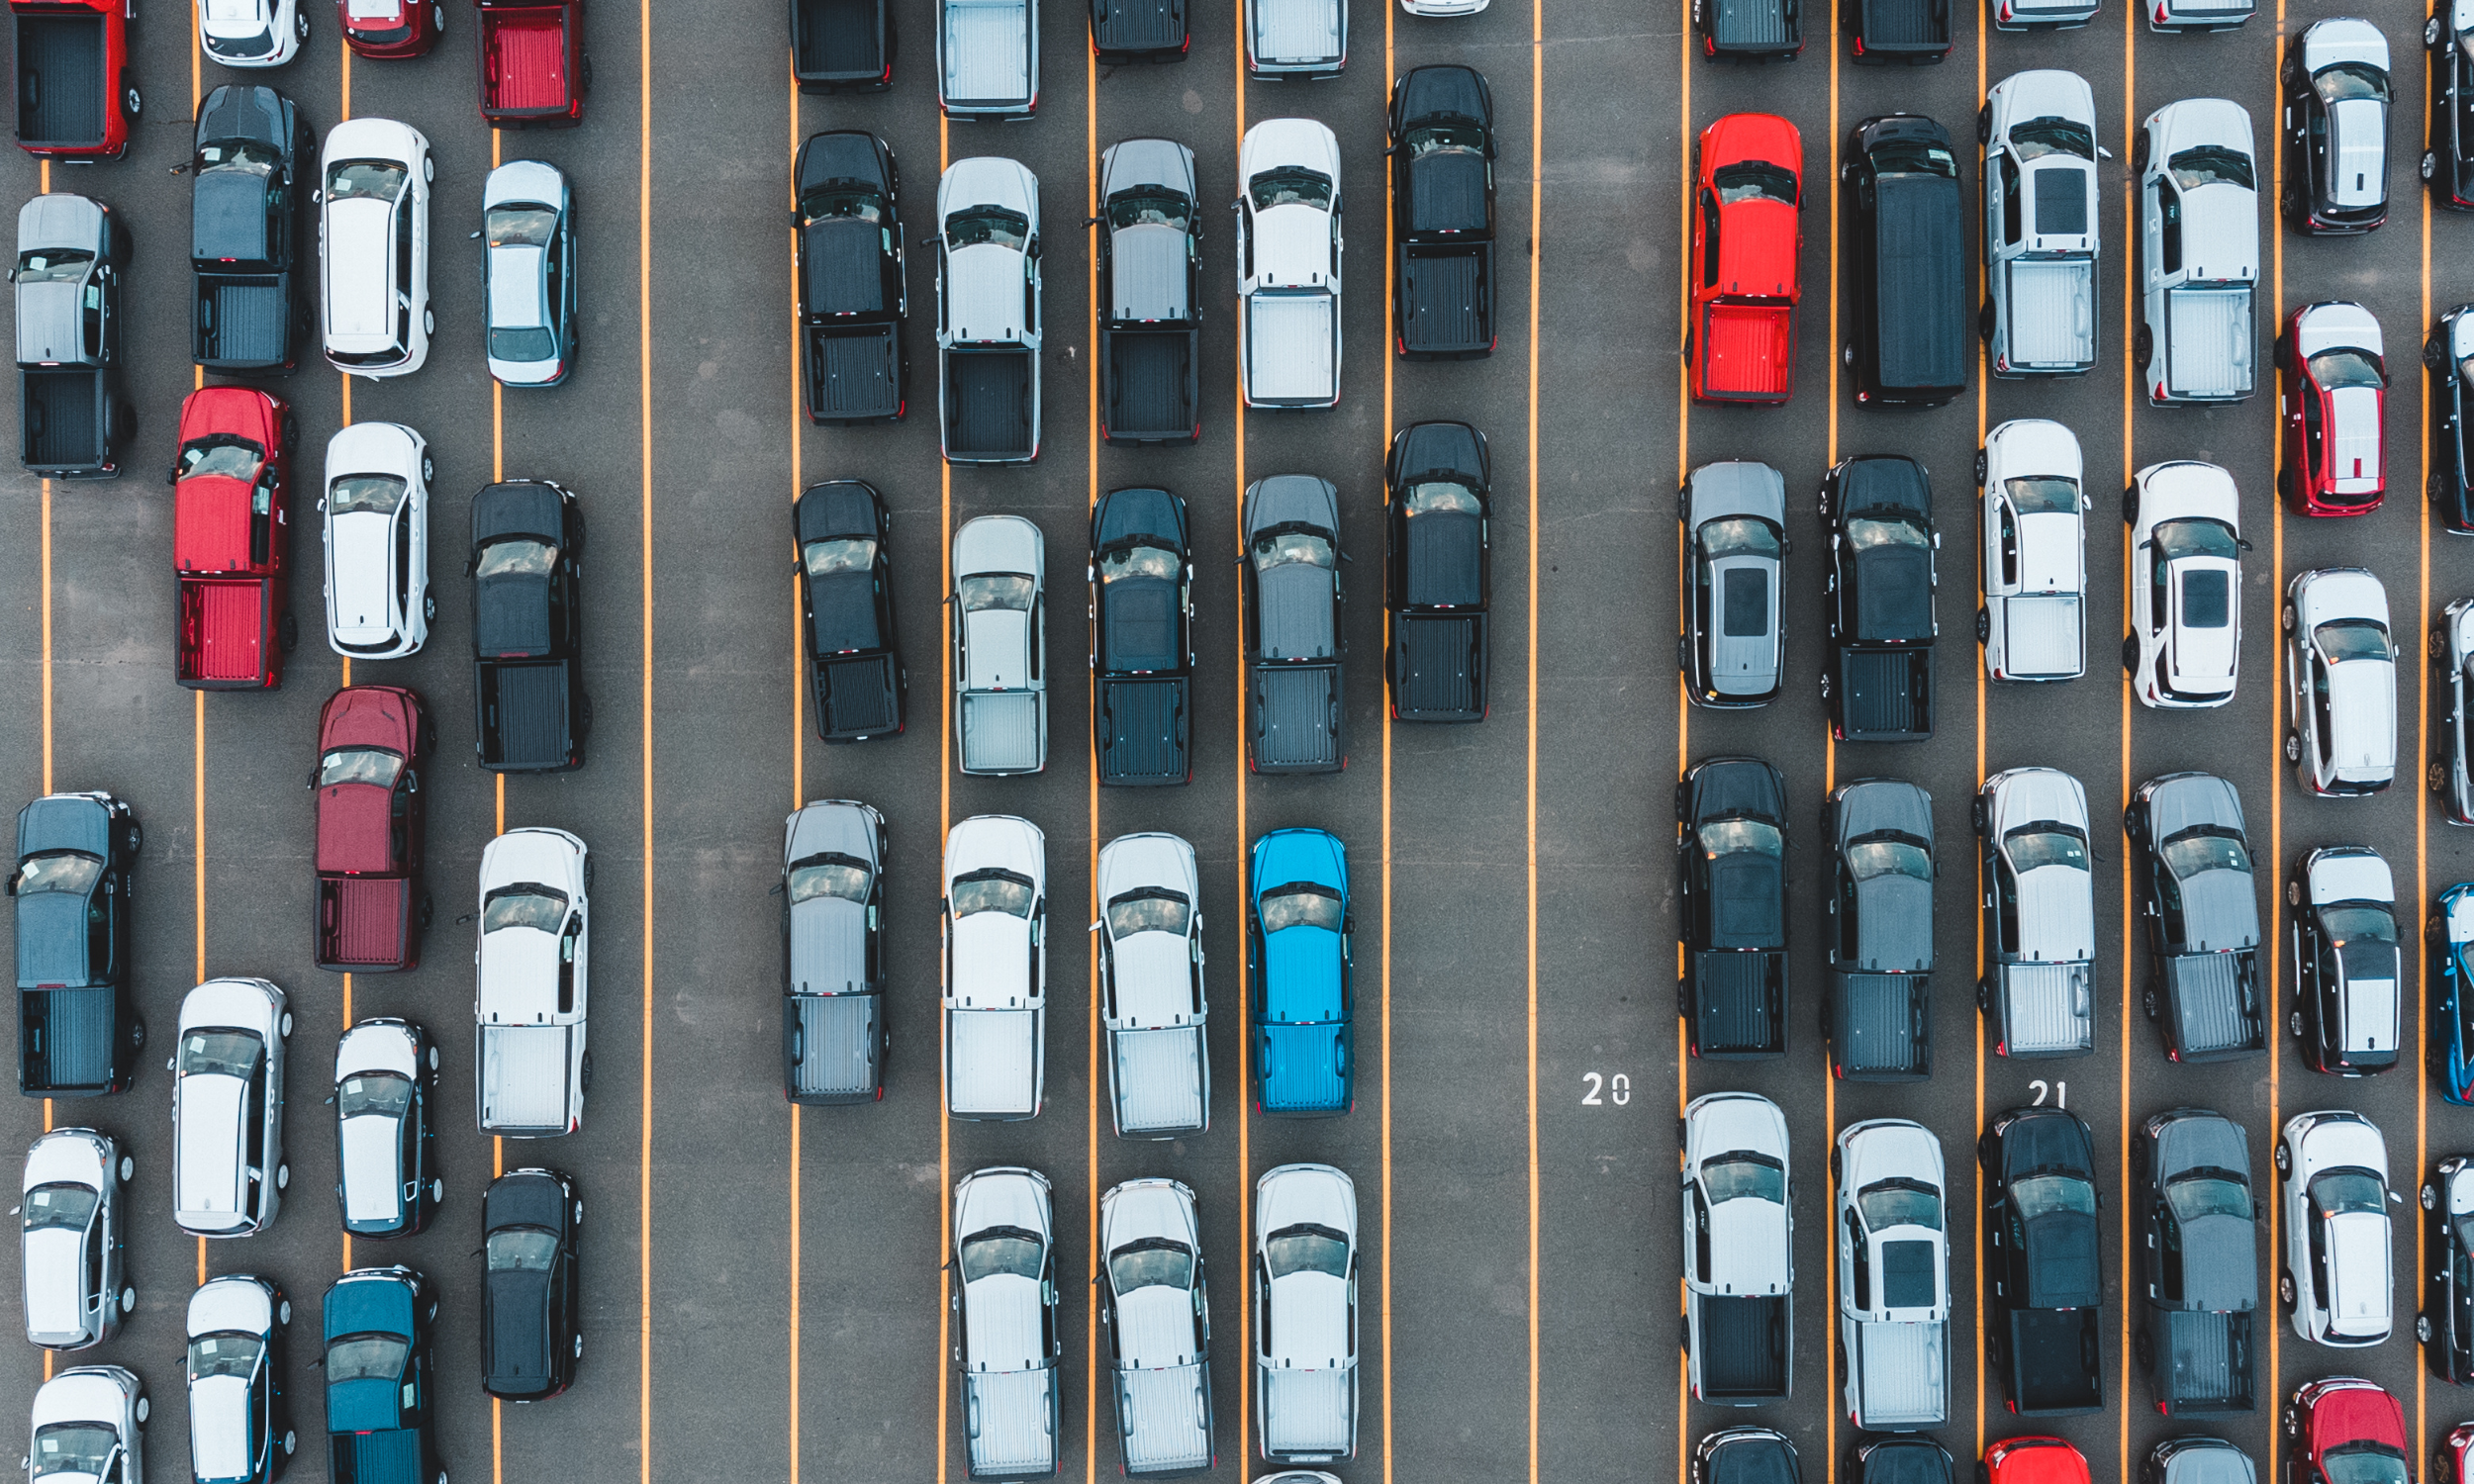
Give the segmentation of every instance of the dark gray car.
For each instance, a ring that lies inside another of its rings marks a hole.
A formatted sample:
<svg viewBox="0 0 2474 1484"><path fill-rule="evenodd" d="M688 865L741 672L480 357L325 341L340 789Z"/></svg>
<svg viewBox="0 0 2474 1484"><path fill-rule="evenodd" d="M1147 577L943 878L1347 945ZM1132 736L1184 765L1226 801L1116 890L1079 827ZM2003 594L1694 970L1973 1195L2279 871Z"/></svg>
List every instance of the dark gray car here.
<svg viewBox="0 0 2474 1484"><path fill-rule="evenodd" d="M2260 1053L2265 1050L2264 993L2258 963L2260 928L2256 882L2238 793L2230 782L2203 772L2168 774L2141 785L2125 813L2125 831L2140 858L2141 905L2154 968L2142 994L2143 1011L2160 1028L2169 1058L2176 1061L2206 1061Z"/></svg>
<svg viewBox="0 0 2474 1484"><path fill-rule="evenodd" d="M1836 1076L1860 1080L1908 1080L1930 1076L1932 1064L1930 976L1934 962L1933 883L1937 877L1931 797L1923 788L1904 781L1875 779L1855 781L1836 789L1824 803L1823 826L1832 868L1827 993L1822 1016Z"/></svg>
<svg viewBox="0 0 2474 1484"><path fill-rule="evenodd" d="M2258 1202L2252 1188L2246 1133L2238 1124L2211 1110L2178 1107L2152 1116L2140 1129L2135 1199L2145 1237L2139 1281L2143 1283L2147 1317L2135 1335L2135 1352L2151 1385L2159 1410L2169 1416L2247 1411L2254 1406L2252 1316L2259 1298Z"/></svg>
<svg viewBox="0 0 2474 1484"><path fill-rule="evenodd" d="M1346 767L1342 667L1345 644L1342 628L1338 491L1330 481L1308 475L1278 475L1257 482L1245 493L1243 533L1244 607L1251 701L1248 759L1255 771L1269 773L1334 772Z"/></svg>
<svg viewBox="0 0 2474 1484"><path fill-rule="evenodd" d="M809 802L787 820L781 886L785 971L783 1016L785 1089L792 1102L813 1104L869 1102L882 1098L886 1030L883 1000L885 974L881 922L885 827L882 815L870 805L843 799Z"/></svg>
<svg viewBox="0 0 2474 1484"><path fill-rule="evenodd" d="M1165 139L1139 138L1113 143L1101 156L1102 211L1097 247L1102 305L1103 436L1112 443L1129 444L1193 442L1198 436L1198 240L1194 155L1187 146Z"/></svg>
<svg viewBox="0 0 2474 1484"><path fill-rule="evenodd" d="M1760 462L1726 461L1696 468L1679 493L1679 514L1691 566L1679 655L1688 696L1694 703L1714 707L1746 707L1763 704L1778 694L1782 666L1781 578L1787 542L1783 532L1785 486L1780 471Z"/></svg>

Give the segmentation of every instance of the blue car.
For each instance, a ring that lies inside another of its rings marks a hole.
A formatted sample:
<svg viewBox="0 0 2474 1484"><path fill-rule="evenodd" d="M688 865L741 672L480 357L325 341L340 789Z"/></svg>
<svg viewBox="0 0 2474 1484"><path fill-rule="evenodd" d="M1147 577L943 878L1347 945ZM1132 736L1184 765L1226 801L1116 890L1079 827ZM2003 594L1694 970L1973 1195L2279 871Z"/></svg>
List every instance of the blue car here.
<svg viewBox="0 0 2474 1484"><path fill-rule="evenodd" d="M1257 1102L1262 1113L1285 1116L1338 1116L1353 1107L1353 998L1350 980L1350 922L1345 848L1335 835L1316 829L1286 829L1264 835L1254 848L1249 918Z"/></svg>
<svg viewBox="0 0 2474 1484"><path fill-rule="evenodd" d="M2431 1029L2432 1063L2442 1074L2439 1091L2444 1101L2461 1106L2474 1106L2474 882L2460 882L2441 892L2435 904L2440 930L2434 941L2438 961L2435 968L2440 990L2434 1001L2435 1023Z"/></svg>
<svg viewBox="0 0 2474 1484"><path fill-rule="evenodd" d="M436 1315L436 1298L420 1272L399 1265L346 1271L328 1288L324 1305L326 1417L330 1436L330 1479L355 1484L446 1484L433 1434L434 1374L430 1351L430 1329Z"/></svg>

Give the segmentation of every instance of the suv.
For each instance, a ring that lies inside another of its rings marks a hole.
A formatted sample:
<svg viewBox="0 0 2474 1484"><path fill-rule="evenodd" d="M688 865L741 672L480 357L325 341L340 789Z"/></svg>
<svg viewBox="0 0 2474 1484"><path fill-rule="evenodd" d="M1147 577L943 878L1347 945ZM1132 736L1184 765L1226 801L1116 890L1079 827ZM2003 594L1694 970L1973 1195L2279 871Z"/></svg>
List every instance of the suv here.
<svg viewBox="0 0 2474 1484"><path fill-rule="evenodd" d="M2386 221L2389 116L2394 93L2387 41L2376 25L2357 18L2330 18L2313 23L2288 46L2280 77L2285 96L2283 131L2289 161L2281 208L2297 231L2310 234L2366 233Z"/></svg>
<svg viewBox="0 0 2474 1484"><path fill-rule="evenodd" d="M2444 688L2445 709L2434 713L2434 748L2427 772L2429 789L2438 796L2442 818L2450 824L2474 824L2474 599L2458 599L2443 608L2431 642L2432 657L2441 670L2439 685Z"/></svg>
<svg viewBox="0 0 2474 1484"><path fill-rule="evenodd" d="M443 1199L430 1102L438 1083L439 1051L420 1025L395 1017L375 1017L358 1021L344 1032L336 1049L334 1076L338 1174L336 1192L343 1229L350 1238L382 1239L421 1232Z"/></svg>
<svg viewBox="0 0 2474 1484"><path fill-rule="evenodd" d="M2362 514L2379 507L2385 492L2383 417L2386 377L2381 330L2376 318L2358 303L2328 301L2301 306L2292 314L2276 347L2276 360L2285 381L2279 407L2286 423L2285 448L2278 477L2280 493L2294 512L2315 517Z"/></svg>
<svg viewBox="0 0 2474 1484"><path fill-rule="evenodd" d="M282 1472L297 1444L286 1388L286 1334L292 1308L278 1285L257 1275L219 1275L198 1288L187 1304L185 1367L192 1479L235 1484L266 1484Z"/></svg>
<svg viewBox="0 0 2474 1484"><path fill-rule="evenodd" d="M343 373L379 378L410 374L423 366L435 325L428 295L429 248L428 211L434 167L428 139L409 125L377 117L340 122L329 134L323 150L320 235L324 349L331 364Z"/></svg>
<svg viewBox="0 0 2474 1484"><path fill-rule="evenodd" d="M2435 1377L2463 1386L2474 1380L2474 1158L2458 1156L2439 1160L2418 1194L2426 1217L2426 1235L2423 1305L2416 1319L2415 1335Z"/></svg>
<svg viewBox="0 0 2474 1484"><path fill-rule="evenodd" d="M484 1258L480 1334L483 1389L493 1397L527 1402L555 1396L572 1384L585 1344L580 1324L579 1236L585 1208L569 1176L546 1168L520 1168L495 1178L485 1191L483 1205Z"/></svg>
<svg viewBox="0 0 2474 1484"><path fill-rule="evenodd" d="M2388 1187L2386 1148L2380 1130L2356 1112L2338 1111L2302 1112L2288 1121L2273 1152L2284 1212L2285 1267L2279 1290L2297 1336L2321 1345L2341 1347L2375 1346L2388 1339L2392 1330L2391 1204L2399 1199Z"/></svg>
<svg viewBox="0 0 2474 1484"><path fill-rule="evenodd" d="M2374 1075L2396 1065L2401 1037L2402 961L2393 877L2387 862L2366 845L2316 849L2303 857L2286 892L2293 919L2296 985L2290 1025L2305 1058L2317 1070L2344 1076Z"/></svg>
<svg viewBox="0 0 2474 1484"><path fill-rule="evenodd" d="M120 1200L136 1166L114 1137L83 1128L63 1128L43 1135L31 1146L25 1160L20 1202L23 1304L28 1342L48 1349L72 1351L109 1340L137 1300L125 1274L126 1234Z"/></svg>
<svg viewBox="0 0 2474 1484"><path fill-rule="evenodd" d="M1714 709L1764 704L1778 694L1783 666L1782 580L1787 541L1783 530L1785 492L1783 476L1769 464L1729 460L1695 468L1678 494L1678 516L1689 556L1691 584L1685 596L1678 659L1689 700Z"/></svg>
<svg viewBox="0 0 2474 1484"><path fill-rule="evenodd" d="M181 1229L200 1237L241 1237L262 1230L275 1219L290 1172L283 1159L284 1048L293 1026L284 991L264 978L219 978L197 985L182 1001L176 1052L166 1065L173 1071L174 1216Z"/></svg>
<svg viewBox="0 0 2474 1484"><path fill-rule="evenodd" d="M2442 314L2422 345L2422 358L2429 376L2425 401L2430 420L2427 493L2442 529L2452 535L2474 534L2474 417L2468 417L2474 411L2474 304L2459 304ZM2474 35L2469 35L2464 46L2474 49ZM2469 109L2470 124L2474 124L2474 109Z"/></svg>
<svg viewBox="0 0 2474 1484"><path fill-rule="evenodd" d="M2329 568L2301 572L2290 581L2282 618L2288 645L2289 725L2283 748L2301 788L2312 794L2353 796L2385 790L2394 780L2396 758L2396 655L2384 589L2375 575L2361 568Z"/></svg>
<svg viewBox="0 0 2474 1484"><path fill-rule="evenodd" d="M2220 466L2193 461L2169 461L2140 468L2124 497L2124 517L2132 532L2132 632L2125 636L2122 662L2140 701L2150 708L2183 709L2220 706L2233 699L2239 671L2241 554L2250 544L2239 535L2238 493L2231 476Z"/></svg>
<svg viewBox="0 0 2474 1484"><path fill-rule="evenodd" d="M327 629L330 645L338 655L374 660L410 657L424 646L436 609L429 583L428 529L432 463L422 434L405 424L362 420L338 430L327 447L322 513Z"/></svg>
<svg viewBox="0 0 2474 1484"><path fill-rule="evenodd" d="M489 172L483 191L483 278L486 364L492 377L505 386L555 386L572 372L576 353L577 268L571 196L565 174L541 160L513 160Z"/></svg>

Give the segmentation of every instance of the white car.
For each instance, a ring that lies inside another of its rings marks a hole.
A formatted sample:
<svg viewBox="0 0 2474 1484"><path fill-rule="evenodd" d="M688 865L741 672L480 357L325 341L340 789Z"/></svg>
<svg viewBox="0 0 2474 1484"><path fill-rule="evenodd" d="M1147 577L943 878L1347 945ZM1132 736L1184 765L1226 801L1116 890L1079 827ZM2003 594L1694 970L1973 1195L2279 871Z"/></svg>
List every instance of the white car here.
<svg viewBox="0 0 2474 1484"><path fill-rule="evenodd" d="M961 1386L970 1478L1018 1480L1056 1472L1061 1421L1059 1379L1062 1334L1058 1321L1052 1201L1048 1179L1033 1169L1006 1166L979 1169L958 1180L953 1197L955 1359Z"/></svg>
<svg viewBox="0 0 2474 1484"><path fill-rule="evenodd" d="M1979 464L1984 607L1978 613L1978 637L1989 676L1994 680L2054 681L2074 679L2085 672L2085 552L2083 468L2079 443L2066 426L2047 418L2006 420L1988 432Z"/></svg>
<svg viewBox="0 0 2474 1484"><path fill-rule="evenodd" d="M194 1292L187 1307L185 1371L193 1480L271 1480L297 1448L297 1438L284 1398L282 1331L291 1318L291 1306L276 1285L260 1277L237 1274L214 1277Z"/></svg>
<svg viewBox="0 0 2474 1484"><path fill-rule="evenodd" d="M426 642L435 608L428 574L428 523L432 463L422 435L408 425L364 420L342 427L328 444L322 499L325 594L329 642L335 653L361 659L404 658L418 652Z"/></svg>
<svg viewBox="0 0 2474 1484"><path fill-rule="evenodd" d="M1343 223L1339 146L1332 130L1311 119L1270 119L1249 129L1240 144L1240 194L1235 204L1241 313L1241 384L1248 407L1327 410L1339 402L1342 355L1341 313Z"/></svg>
<svg viewBox="0 0 2474 1484"><path fill-rule="evenodd" d="M2193 461L2168 461L2139 469L2126 500L2124 516L2132 531L2132 631L2124 640L2123 662L2141 703L2153 708L2178 709L2222 706L2234 697L2238 673L2242 593L2241 554L2249 545L2239 534L2238 494L2230 473L2216 465Z"/></svg>
<svg viewBox="0 0 2474 1484"><path fill-rule="evenodd" d="M85 1128L63 1128L45 1134L31 1146L25 1162L20 1206L23 1305L29 1342L48 1349L85 1348L110 1338L137 1300L125 1277L126 1236L119 1199L136 1166L113 1137Z"/></svg>
<svg viewBox="0 0 2474 1484"><path fill-rule="evenodd" d="M484 184L482 240L486 354L489 372L500 383L511 386L552 386L564 381L572 369L577 289L572 229L572 200L565 175L553 166L538 160L518 160L492 170Z"/></svg>
<svg viewBox="0 0 2474 1484"><path fill-rule="evenodd" d="M328 360L341 372L375 378L408 375L424 365L435 324L429 304L429 206L434 167L428 139L410 125L375 117L347 120L329 133L322 151L320 234L323 343Z"/></svg>
<svg viewBox="0 0 2474 1484"><path fill-rule="evenodd" d="M337 1041L334 1068L338 1175L335 1192L345 1235L381 1239L418 1233L444 1197L443 1180L436 1174L433 1094L438 1080L439 1053L421 1027L399 1017L366 1017L355 1022Z"/></svg>
<svg viewBox="0 0 2474 1484"><path fill-rule="evenodd" d="M1012 816L979 815L954 824L944 850L942 916L945 1102L949 1114L958 1118L1011 1120L1036 1117L1044 1090L1045 967L1045 836L1029 822Z"/></svg>
<svg viewBox="0 0 2474 1484"><path fill-rule="evenodd" d="M2298 573L2289 584L2282 621L2286 632L2289 714L2284 753L2304 790L2323 796L2355 796L2385 790L2393 781L2396 761L2397 655L2384 589L2374 574L2360 568L2327 568Z"/></svg>
<svg viewBox="0 0 2474 1484"><path fill-rule="evenodd" d="M311 26L305 0L199 0L196 8L200 47L206 56L225 65L239 68L273 67L292 61L309 39Z"/></svg>
<svg viewBox="0 0 2474 1484"><path fill-rule="evenodd" d="M2288 1121L2272 1154L2284 1205L2285 1272L2279 1287L2296 1335L2308 1341L2336 1347L2372 1346L2389 1339L2393 1324L2390 1205L2400 1199L2389 1188L2385 1141L2378 1127L2350 1110L2300 1113Z"/></svg>
<svg viewBox="0 0 2474 1484"><path fill-rule="evenodd" d="M1205 1132L1209 1121L1209 1075L1202 921L1196 858L1191 844L1172 833L1137 833L1119 837L1103 847L1097 860L1100 1012L1108 1035L1109 1085L1116 1132L1122 1137L1165 1139Z"/></svg>
<svg viewBox="0 0 2474 1484"><path fill-rule="evenodd" d="M1128 1476L1166 1476L1203 1471L1214 1463L1213 1413L1208 1376L1209 1322L1207 1285L1193 1192L1180 1181L1158 1177L1125 1181L1104 1192L1099 1203L1100 1252L1104 1254L1101 1317L1112 1376L1121 1467Z"/></svg>
<svg viewBox="0 0 2474 1484"><path fill-rule="evenodd" d="M286 1043L293 1026L284 990L265 979L213 978L189 991L181 1005L177 1046L166 1067L173 1071L174 1218L182 1230L201 1237L244 1237L261 1230L275 1219L289 1178L282 1138Z"/></svg>
<svg viewBox="0 0 2474 1484"><path fill-rule="evenodd" d="M1263 1457L1276 1462L1338 1461L1356 1454L1359 1392L1358 1310L1358 1207L1353 1180L1341 1170L1326 1164L1300 1163L1276 1166L1258 1178L1255 1201L1256 1421Z"/></svg>
<svg viewBox="0 0 2474 1484"><path fill-rule="evenodd" d="M65 1369L41 1385L32 1400L32 1445L25 1465L30 1480L50 1480L54 1484L143 1484L144 1424L151 1409L139 1376L116 1364Z"/></svg>
<svg viewBox="0 0 2474 1484"><path fill-rule="evenodd" d="M1044 537L1033 522L1016 515L984 515L966 522L954 535L951 568L956 586L950 606L957 703L957 764L964 774L1023 774L1043 771L1048 751L1048 683L1045 671Z"/></svg>
<svg viewBox="0 0 2474 1484"><path fill-rule="evenodd" d="M519 1137L551 1137L576 1131L592 1072L588 1045L590 893L594 867L583 840L562 829L527 827L506 831L486 845L479 868L475 993L477 1122L482 1133Z"/></svg>
<svg viewBox="0 0 2474 1484"><path fill-rule="evenodd" d="M1785 1116L1773 1102L1755 1093L1725 1092L1696 1097L1685 1109L1681 1129L1681 1258L1686 1290L1685 1339L1689 1384L1696 1400L1731 1406L1783 1397L1791 1379L1793 1275L1790 1148ZM1751 1370L1732 1378L1707 1362L1715 1346L1741 1355L1775 1353L1777 1368L1773 1378ZM1713 1329L1720 1306L1729 1308L1733 1329ZM1753 1337L1747 1319L1767 1320Z"/></svg>

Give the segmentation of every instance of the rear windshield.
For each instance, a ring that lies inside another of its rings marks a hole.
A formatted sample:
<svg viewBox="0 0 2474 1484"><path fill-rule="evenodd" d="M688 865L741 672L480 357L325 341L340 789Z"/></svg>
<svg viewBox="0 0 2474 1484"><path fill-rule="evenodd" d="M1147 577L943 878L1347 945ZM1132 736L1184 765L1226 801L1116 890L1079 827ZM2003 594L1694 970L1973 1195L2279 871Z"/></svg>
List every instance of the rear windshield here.
<svg viewBox="0 0 2474 1484"><path fill-rule="evenodd" d="M321 760L319 786L323 788L343 785L368 785L391 788L403 771L404 760L396 753L372 748L353 748L327 752Z"/></svg>
<svg viewBox="0 0 2474 1484"><path fill-rule="evenodd" d="M1764 162L1754 161L1723 166L1713 171L1713 181L1722 204L1760 199L1772 200L1791 206L1797 205L1797 183L1794 175L1784 168Z"/></svg>
<svg viewBox="0 0 2474 1484"><path fill-rule="evenodd" d="M350 160L334 163L328 171L327 195L330 204L355 199L371 199L392 203L401 193L408 179L408 171L399 163L375 160Z"/></svg>

